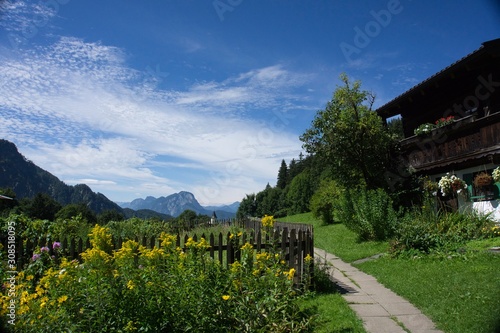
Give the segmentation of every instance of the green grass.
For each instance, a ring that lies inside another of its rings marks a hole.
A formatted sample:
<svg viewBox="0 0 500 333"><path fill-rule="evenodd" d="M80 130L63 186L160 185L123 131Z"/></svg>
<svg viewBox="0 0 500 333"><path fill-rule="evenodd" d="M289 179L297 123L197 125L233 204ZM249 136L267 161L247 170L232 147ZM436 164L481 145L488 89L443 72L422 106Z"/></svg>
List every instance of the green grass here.
<svg viewBox="0 0 500 333"><path fill-rule="evenodd" d="M440 329L447 333L500 333L500 254L492 254L485 251L491 247L500 246L500 237L491 239L470 241L466 246L467 253L455 256L423 256L419 258L394 258L387 256L360 264L355 265L365 272L374 276L384 285L410 301L432 319ZM324 225L309 213L278 219L285 222L307 223L314 225L315 246L340 257L345 261L350 262L379 253L387 252L388 242L358 242L355 234L340 224ZM336 332L344 325L340 323L336 331L329 327L335 324L338 314L346 310L347 305L338 294L320 295L310 302L317 302L319 318L324 324L317 332ZM345 332L357 332L355 326L349 326ZM349 325L354 325L354 321L350 318ZM336 318L328 321L329 316Z"/></svg>
<svg viewBox="0 0 500 333"><path fill-rule="evenodd" d="M478 250L480 251L489 249L493 247L500 247L500 237L495 237L497 238L492 238L488 239L471 241L467 243L466 248L469 250Z"/></svg>
<svg viewBox="0 0 500 333"><path fill-rule="evenodd" d="M303 303L303 305L308 307L312 306L316 308L315 328L314 333L365 333L361 320L357 318L356 314L354 312L347 304L340 294L336 293L331 293L327 294L319 294Z"/></svg>
<svg viewBox="0 0 500 333"><path fill-rule="evenodd" d="M315 247L320 248L336 255L346 262L351 262L360 259L372 256L376 254L387 252L389 246L387 242L359 242L355 233L349 230L342 224L337 224L325 225L319 220L314 218L311 213L305 213L278 219L279 221L288 222L312 224L314 227L314 239Z"/></svg>
<svg viewBox="0 0 500 333"><path fill-rule="evenodd" d="M374 276L384 285L407 299L433 320L440 329L447 333L493 333L500 332L500 255L481 252L461 257L440 258L426 257L415 259L396 259L387 257L357 265L363 271Z"/></svg>

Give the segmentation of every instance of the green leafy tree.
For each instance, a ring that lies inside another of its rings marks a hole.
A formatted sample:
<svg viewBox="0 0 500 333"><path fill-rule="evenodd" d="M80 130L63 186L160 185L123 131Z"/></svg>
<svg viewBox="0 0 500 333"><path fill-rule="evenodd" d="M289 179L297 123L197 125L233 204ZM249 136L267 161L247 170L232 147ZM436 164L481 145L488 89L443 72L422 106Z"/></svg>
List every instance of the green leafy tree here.
<svg viewBox="0 0 500 333"><path fill-rule="evenodd" d="M61 209L61 205L51 197L47 194L43 193L38 193L26 206L28 216L34 219L49 220L54 220L57 212Z"/></svg>
<svg viewBox="0 0 500 333"><path fill-rule="evenodd" d="M315 189L314 182L312 181L310 172L308 170L304 170L304 171L292 179L287 195L287 200L290 204L288 208L289 209L288 214L296 214L310 211L309 210L309 203L311 198L314 193Z"/></svg>
<svg viewBox="0 0 500 333"><path fill-rule="evenodd" d="M97 216L97 220L98 224L103 225L104 225L111 221L123 221L124 219L124 215L119 212L115 210L106 210Z"/></svg>
<svg viewBox="0 0 500 333"><path fill-rule="evenodd" d="M330 224L335 222L335 211L338 209L339 199L344 189L340 187L334 180L328 179L323 179L321 182L319 187L311 198L310 207L314 217L319 218L323 221L324 224Z"/></svg>
<svg viewBox="0 0 500 333"><path fill-rule="evenodd" d="M274 188L267 184L266 189L258 193L257 193L255 202L257 207L256 210L258 218L266 215L271 215L277 217L286 215L283 209L284 207L283 198L283 189L276 187Z"/></svg>
<svg viewBox="0 0 500 333"><path fill-rule="evenodd" d="M282 160L281 165L278 172L277 182L276 187L282 189L283 189L286 187L288 179L288 167L285 161L286 160Z"/></svg>
<svg viewBox="0 0 500 333"><path fill-rule="evenodd" d="M79 215L80 214L83 219L88 223L93 224L97 223L97 218L95 214L87 205L82 203L78 204L68 204L58 211L55 217L59 219L66 219L68 220Z"/></svg>
<svg viewBox="0 0 500 333"><path fill-rule="evenodd" d="M0 189L0 195L2 195L12 199L0 199L0 214L3 214L8 215L11 210L18 205L18 201L16 199L16 195L14 191L10 188L5 188L7 189Z"/></svg>
<svg viewBox="0 0 500 333"><path fill-rule="evenodd" d="M372 109L375 96L367 91L362 90L360 81L350 82L347 75L343 74L339 77L344 84L335 90L332 100L328 102L325 109L317 112L311 127L300 137L304 147L308 153L323 157L329 162L335 180L341 185L348 187L364 185L370 188L385 187L384 177L385 167L388 162L390 149L393 142L382 120Z"/></svg>
<svg viewBox="0 0 500 333"><path fill-rule="evenodd" d="M253 194L247 194L242 200L240 204L236 215L238 219L242 219L246 217L257 217L257 210L256 195L252 193Z"/></svg>

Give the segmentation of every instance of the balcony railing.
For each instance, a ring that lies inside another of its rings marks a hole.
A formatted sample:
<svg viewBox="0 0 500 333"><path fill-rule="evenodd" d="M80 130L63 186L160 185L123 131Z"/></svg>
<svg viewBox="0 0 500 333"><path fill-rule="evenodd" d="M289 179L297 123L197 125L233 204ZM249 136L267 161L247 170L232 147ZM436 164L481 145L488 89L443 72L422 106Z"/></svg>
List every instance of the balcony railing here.
<svg viewBox="0 0 500 333"><path fill-rule="evenodd" d="M455 163L460 163L467 160L482 158L489 155L500 154L500 113L496 113L476 120L473 116L466 117L446 126L436 129L429 133L423 135L413 136L401 141L401 147L404 153L407 157L410 165L418 171Z"/></svg>

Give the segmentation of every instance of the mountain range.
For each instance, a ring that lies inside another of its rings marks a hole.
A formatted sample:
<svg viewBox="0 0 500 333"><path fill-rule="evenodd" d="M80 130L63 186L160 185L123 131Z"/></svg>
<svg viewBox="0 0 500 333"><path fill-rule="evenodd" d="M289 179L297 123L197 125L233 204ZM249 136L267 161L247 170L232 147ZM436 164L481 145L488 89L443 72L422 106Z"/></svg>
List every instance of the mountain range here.
<svg viewBox="0 0 500 333"><path fill-rule="evenodd" d="M16 194L16 199L28 198L32 198L39 193L46 193L63 206L68 204L77 203L84 203L93 211L98 214L104 211L109 210L123 211L117 204L110 200L103 194L93 192L86 184L80 184L72 186L66 184L47 171L39 167L19 153L14 143L6 140L0 139L0 188L11 188Z"/></svg>
<svg viewBox="0 0 500 333"><path fill-rule="evenodd" d="M104 194L93 192L85 183L72 186L68 185L49 172L39 167L20 154L15 144L7 140L0 139L0 188L9 188L16 192L16 199L32 198L39 193L46 193L62 205L77 203L84 203L97 214L107 210L114 210L124 214L126 218L134 216L145 218L154 216L164 219L178 216L186 209L192 210L199 214L210 215L215 211L218 218L222 219L234 217L239 206L238 202L225 206L216 206L202 207L191 193L184 191L160 198L148 197L144 199L136 199L129 203L116 203L107 198Z"/></svg>
<svg viewBox="0 0 500 333"><path fill-rule="evenodd" d="M183 191L165 197L164 196L157 198L150 196L146 197L145 199L141 198L136 199L130 202L119 202L118 204L123 208L130 208L135 210L142 209L147 209L177 217L185 210L189 209L199 214L207 215L211 216L214 211L219 219L234 218L240 202L236 202L230 205L218 206L209 206L205 207L201 206L192 193Z"/></svg>

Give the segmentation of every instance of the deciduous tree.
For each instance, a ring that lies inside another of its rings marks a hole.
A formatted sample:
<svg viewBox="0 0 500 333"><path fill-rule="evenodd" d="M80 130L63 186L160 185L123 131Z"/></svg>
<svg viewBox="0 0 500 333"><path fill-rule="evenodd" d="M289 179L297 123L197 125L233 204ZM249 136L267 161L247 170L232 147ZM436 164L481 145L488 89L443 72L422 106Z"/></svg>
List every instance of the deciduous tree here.
<svg viewBox="0 0 500 333"><path fill-rule="evenodd" d="M354 187L360 185L370 188L385 187L384 172L389 159L389 153L393 140L384 125L382 120L372 109L375 97L372 93L362 90L360 81L351 82L346 74L341 74L340 79L344 83L335 90L332 100L328 102L324 110L318 111L310 127L300 138L307 152L326 159L332 169L332 175L338 183L346 187Z"/></svg>

